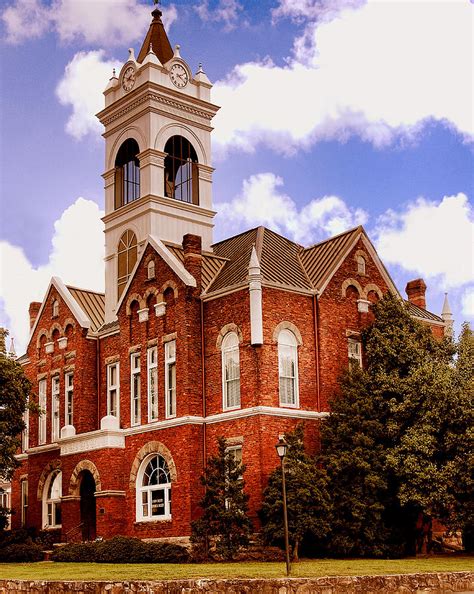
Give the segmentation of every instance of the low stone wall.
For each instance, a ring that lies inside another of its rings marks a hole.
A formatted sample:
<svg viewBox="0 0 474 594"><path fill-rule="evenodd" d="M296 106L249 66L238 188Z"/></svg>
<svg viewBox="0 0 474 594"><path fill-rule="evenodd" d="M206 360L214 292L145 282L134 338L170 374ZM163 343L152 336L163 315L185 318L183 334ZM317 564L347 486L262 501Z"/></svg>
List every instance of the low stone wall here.
<svg viewBox="0 0 474 594"><path fill-rule="evenodd" d="M145 582L83 582L67 581L63 582L4 580L0 580L0 594L22 593L33 594L45 593L50 594L121 594L125 593L158 594L192 594L200 592L211 594L382 594L452 594L457 593L474 594L474 572L455 572L449 573L414 574L379 576L342 577L271 579L247 579L217 580L207 579Z"/></svg>

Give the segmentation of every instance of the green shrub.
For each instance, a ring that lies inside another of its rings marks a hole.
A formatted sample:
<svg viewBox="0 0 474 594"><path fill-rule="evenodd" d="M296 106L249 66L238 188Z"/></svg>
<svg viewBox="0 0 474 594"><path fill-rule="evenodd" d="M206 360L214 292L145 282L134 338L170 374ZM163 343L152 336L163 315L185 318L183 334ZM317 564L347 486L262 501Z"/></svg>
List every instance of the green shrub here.
<svg viewBox="0 0 474 594"><path fill-rule="evenodd" d="M109 540L87 543L66 545L55 550L50 558L54 561L65 562L90 562L113 563L182 563L188 561L189 556L186 548L179 545L155 542L144 542L137 538L118 536Z"/></svg>
<svg viewBox="0 0 474 594"><path fill-rule="evenodd" d="M15 543L9 544L0 548L0 562L35 562L43 560L43 554L42 547L31 542L27 542L23 543Z"/></svg>

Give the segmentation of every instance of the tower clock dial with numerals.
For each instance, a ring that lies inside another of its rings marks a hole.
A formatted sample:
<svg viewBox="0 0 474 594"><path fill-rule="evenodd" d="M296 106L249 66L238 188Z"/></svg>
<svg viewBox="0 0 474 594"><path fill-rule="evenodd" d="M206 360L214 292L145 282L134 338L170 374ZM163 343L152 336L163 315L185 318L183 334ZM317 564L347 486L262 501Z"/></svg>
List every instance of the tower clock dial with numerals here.
<svg viewBox="0 0 474 594"><path fill-rule="evenodd" d="M185 68L179 63L175 63L171 68L170 73L170 78L173 84L179 89L184 88L187 84L189 79L188 74Z"/></svg>
<svg viewBox="0 0 474 594"><path fill-rule="evenodd" d="M136 75L135 70L133 66L129 66L125 71L123 75L122 84L123 89L126 91L130 91L133 87L135 83L136 77Z"/></svg>

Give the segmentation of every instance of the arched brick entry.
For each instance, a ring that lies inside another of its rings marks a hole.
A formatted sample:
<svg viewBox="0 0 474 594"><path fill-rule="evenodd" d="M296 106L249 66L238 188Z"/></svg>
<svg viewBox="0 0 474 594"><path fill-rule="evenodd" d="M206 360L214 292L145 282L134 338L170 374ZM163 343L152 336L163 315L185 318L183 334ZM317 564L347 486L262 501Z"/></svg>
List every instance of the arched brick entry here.
<svg viewBox="0 0 474 594"><path fill-rule="evenodd" d="M83 460L77 464L72 473L69 485L69 495L74 496L80 496L80 474L85 470L89 471L94 479L95 483L96 492L102 490L100 476L96 467L91 461L87 460Z"/></svg>

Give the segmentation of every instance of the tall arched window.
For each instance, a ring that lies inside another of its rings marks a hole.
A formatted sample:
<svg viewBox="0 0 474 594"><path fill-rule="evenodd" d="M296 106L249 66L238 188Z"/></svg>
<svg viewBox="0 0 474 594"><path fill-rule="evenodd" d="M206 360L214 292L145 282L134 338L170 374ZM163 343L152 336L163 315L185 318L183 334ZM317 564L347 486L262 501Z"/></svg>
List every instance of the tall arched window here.
<svg viewBox="0 0 474 594"><path fill-rule="evenodd" d="M115 209L136 200L140 197L140 176L139 161L137 156L139 152L139 147L137 143L134 139L127 139L121 146L117 154L115 162Z"/></svg>
<svg viewBox="0 0 474 594"><path fill-rule="evenodd" d="M54 318L59 316L59 304L58 300L54 300L52 306L52 317Z"/></svg>
<svg viewBox="0 0 474 594"><path fill-rule="evenodd" d="M359 255L357 257L357 272L360 274L365 275L366 271L366 262L363 256Z"/></svg>
<svg viewBox="0 0 474 594"><path fill-rule="evenodd" d="M120 239L118 247L118 274L117 278L118 298L119 299L126 285L137 260L138 251L137 244L137 240L135 235L131 230L127 230L123 234Z"/></svg>
<svg viewBox="0 0 474 594"><path fill-rule="evenodd" d="M56 528L61 527L61 507L62 485L62 474L60 470L53 471L45 482L43 494L43 528Z"/></svg>
<svg viewBox="0 0 474 594"><path fill-rule="evenodd" d="M144 460L137 475L136 489L137 511L137 521L163 520L171 518L171 478L169 469L165 459L160 454L153 454Z"/></svg>
<svg viewBox="0 0 474 594"><path fill-rule="evenodd" d="M278 339L279 375L279 393L280 405L297 407L299 398L298 389L298 368L297 341L295 336L290 330L284 329L279 332Z"/></svg>
<svg viewBox="0 0 474 594"><path fill-rule="evenodd" d="M165 196L186 202L199 205L199 197L198 160L195 150L189 141L181 136L173 136L167 142L164 150L167 155L165 158Z"/></svg>
<svg viewBox="0 0 474 594"><path fill-rule="evenodd" d="M235 332L229 332L224 338L221 345L222 353L222 374L223 396L223 409L231 409L240 407L240 370L239 347L239 338Z"/></svg>

